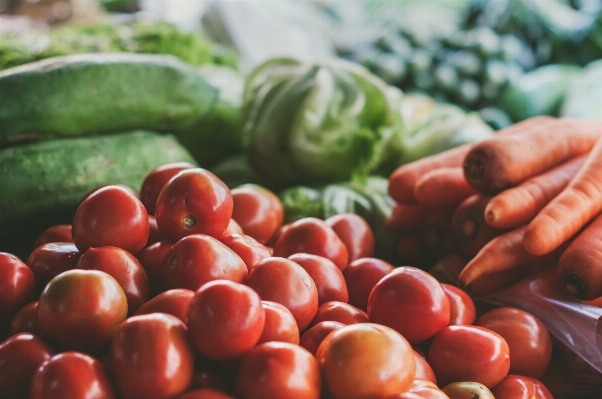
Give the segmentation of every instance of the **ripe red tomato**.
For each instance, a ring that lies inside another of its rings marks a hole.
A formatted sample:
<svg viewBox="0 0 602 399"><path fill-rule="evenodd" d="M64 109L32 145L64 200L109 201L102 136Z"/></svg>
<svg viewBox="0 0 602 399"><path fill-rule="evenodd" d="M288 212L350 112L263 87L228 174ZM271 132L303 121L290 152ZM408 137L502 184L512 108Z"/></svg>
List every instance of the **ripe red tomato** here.
<svg viewBox="0 0 602 399"><path fill-rule="evenodd" d="M236 398L220 390L209 388L204 388L190 391L178 397L178 399L236 399Z"/></svg>
<svg viewBox="0 0 602 399"><path fill-rule="evenodd" d="M300 336L299 330L295 319L291 312L284 306L276 302L263 300L262 303L265 313L265 322L263 332L257 344L273 341L288 342L295 344L299 344Z"/></svg>
<svg viewBox="0 0 602 399"><path fill-rule="evenodd" d="M245 285L227 280L217 280L205 284L198 289L190 302L187 315L187 324L192 342L199 352L210 359L221 360L236 358L251 350L257 343L262 334L265 322L265 312L258 294L252 289Z"/></svg>
<svg viewBox="0 0 602 399"><path fill-rule="evenodd" d="M279 227L265 244L268 248L273 248L278 240L282 234L284 232L290 228L292 224L293 223L287 223Z"/></svg>
<svg viewBox="0 0 602 399"><path fill-rule="evenodd" d="M31 380L37 369L46 361L54 355L54 350L41 339L37 336L29 333L21 333L12 336L0 344L0 392L3 398L18 399L27 399L29 395Z"/></svg>
<svg viewBox="0 0 602 399"><path fill-rule="evenodd" d="M34 243L34 249L44 244L54 242L73 242L72 235L72 226L69 224L60 224L51 226L42 232L36 239Z"/></svg>
<svg viewBox="0 0 602 399"><path fill-rule="evenodd" d="M194 352L189 341L186 325L176 317L163 313L153 313L151 314L132 316L122 323L116 332L111 344L110 356L114 377L119 393L123 399L164 399L176 397L186 391L192 381L194 366Z"/></svg>
<svg viewBox="0 0 602 399"><path fill-rule="evenodd" d="M367 314L362 310L344 302L336 301L329 301L320 305L316 314L312 322L312 326L323 321L336 321L346 325L358 323L365 323L369 322Z"/></svg>
<svg viewBox="0 0 602 399"><path fill-rule="evenodd" d="M441 285L447 296L450 302L450 320L449 325L472 325L476 320L476 309L474 303L469 295L462 289L452 285L441 283Z"/></svg>
<svg viewBox="0 0 602 399"><path fill-rule="evenodd" d="M252 237L262 244L266 243L278 228L282 225L284 217L284 212L283 207L278 197L271 191L265 188L255 184L244 184L231 190L234 202L234 207L232 217L241 227L245 234Z"/></svg>
<svg viewBox="0 0 602 399"><path fill-rule="evenodd" d="M228 226L232 215L233 203L231 192L222 181L209 171L201 168L194 168L181 171L166 183L157 199L155 215L159 229L164 236L173 242L192 234L204 234L214 237L220 237Z"/></svg>
<svg viewBox="0 0 602 399"><path fill-rule="evenodd" d="M164 285L162 279L162 273L161 271L163 259L170 250L173 244L168 241L160 241L146 247L136 254L135 256L145 270L148 277L150 296L153 296L163 291L164 291Z"/></svg>
<svg viewBox="0 0 602 399"><path fill-rule="evenodd" d="M406 391L410 388L415 376L416 365L412 348L406 339L393 329L382 325L371 323L359 323L345 326L327 335L318 348L316 355L324 380L325 387L333 399L344 399L377 398Z"/></svg>
<svg viewBox="0 0 602 399"><path fill-rule="evenodd" d="M154 215L157 200L161 191L167 182L180 171L197 167L195 165L185 162L175 162L162 165L156 168L147 174L143 181L140 192L140 198L150 216Z"/></svg>
<svg viewBox="0 0 602 399"><path fill-rule="evenodd" d="M27 260L27 264L34 274L38 287L42 290L45 284L61 272L75 268L78 261L82 253L79 250L73 243L65 242L51 243L43 244L35 249L30 255Z"/></svg>
<svg viewBox="0 0 602 399"><path fill-rule="evenodd" d="M358 259L374 256L374 236L371 228L367 222L361 216L351 213L345 213L332 216L325 220L326 224L330 226L344 243L347 249L349 255L348 264Z"/></svg>
<svg viewBox="0 0 602 399"><path fill-rule="evenodd" d="M508 344L510 352L510 373L539 378L545 373L551 361L552 355L552 344L549 332L541 320L534 315L521 309L509 307L500 307L486 312L476 321L476 325L488 328L502 336Z"/></svg>
<svg viewBox="0 0 602 399"><path fill-rule="evenodd" d="M243 357L238 374L235 381L235 394L242 399L257 399L276 398L299 399L316 399L320 398L321 379L318 364L314 356L302 347L291 343L281 342L266 342L257 346Z"/></svg>
<svg viewBox="0 0 602 399"><path fill-rule="evenodd" d="M246 284L255 290L263 300L273 301L284 305L293 315L301 332L309 326L318 309L318 296L316 286L309 274L298 264L288 259L276 257L271 257L258 262L250 274Z"/></svg>
<svg viewBox="0 0 602 399"><path fill-rule="evenodd" d="M231 234L218 238L222 243L239 255L244 262L249 272L251 271L257 262L271 256L270 251L263 245L250 236L238 234Z"/></svg>
<svg viewBox="0 0 602 399"><path fill-rule="evenodd" d="M7 327L14 314L25 305L35 300L36 290L35 278L31 269L20 259L16 256L5 252L0 252L0 331L3 327Z"/></svg>
<svg viewBox="0 0 602 399"><path fill-rule="evenodd" d="M223 234L223 236L225 236L233 234L237 234L244 235L244 232L240 226L235 220L231 218L227 227Z"/></svg>
<svg viewBox="0 0 602 399"><path fill-rule="evenodd" d="M92 353L100 352L108 346L115 331L127 316L127 300L123 289L113 277L103 271L74 269L63 272L52 279L46 286L40 297L38 304L38 317L40 326L44 336L64 350L74 350Z"/></svg>
<svg viewBox="0 0 602 399"><path fill-rule="evenodd" d="M323 220L311 217L307 217L292 223L288 229L284 230L274 247L274 255L278 257L287 257L297 253L307 253L322 256L332 261L339 269L344 270L348 262L348 253L345 245L331 227L326 224Z"/></svg>
<svg viewBox="0 0 602 399"><path fill-rule="evenodd" d="M345 326L345 324L339 322L333 321L323 321L314 325L303 333L301 336L299 345L303 347L309 351L315 356L316 353L319 346L326 336L333 331L341 328Z"/></svg>
<svg viewBox="0 0 602 399"><path fill-rule="evenodd" d="M392 264L377 258L366 257L358 259L350 263L343 272L349 295L349 303L365 311L367 308L368 300L370 293L374 287L381 279L395 268Z"/></svg>
<svg viewBox="0 0 602 399"><path fill-rule="evenodd" d="M28 304L21 308L12 318L9 325L9 335L13 335L25 332L41 336L41 328L38 321L37 310L38 301L36 301Z"/></svg>
<svg viewBox="0 0 602 399"><path fill-rule="evenodd" d="M534 378L530 377L513 374L509 374L497 385L491 390L496 399L553 399L553 395L542 382Z"/></svg>
<svg viewBox="0 0 602 399"><path fill-rule="evenodd" d="M148 314L158 312L166 313L175 316L185 323L190 301L194 295L194 291L186 289L171 289L161 293L146 302L136 310L135 315Z"/></svg>
<svg viewBox="0 0 602 399"><path fill-rule="evenodd" d="M179 288L185 288L195 291L207 282L219 279L225 279L240 283L246 280L249 273L243 260L232 250L213 237L202 234L195 234L185 237L176 242L164 256L162 261L161 272L164 287L168 289Z"/></svg>
<svg viewBox="0 0 602 399"><path fill-rule="evenodd" d="M370 321L388 326L399 332L412 344L420 343L433 336L449 323L450 315L450 305L449 300L439 282L427 272L411 266L404 266L395 269L380 280L374 287L369 297L367 311Z"/></svg>
<svg viewBox="0 0 602 399"><path fill-rule="evenodd" d="M318 301L319 305L331 301L347 302L349 297L345 280L342 272L332 261L324 257L316 255L301 253L296 253L287 258L297 263L305 269L316 285L318 292Z"/></svg>
<svg viewBox="0 0 602 399"><path fill-rule="evenodd" d="M112 246L103 246L105 247L88 248L80 258L76 266L77 268L87 270L97 270L105 272L114 277L123 289L127 298L128 306L128 315L132 314L149 298L149 285L148 278L144 269L135 257L128 252L120 248Z"/></svg>
<svg viewBox="0 0 602 399"><path fill-rule="evenodd" d="M401 393L394 394L386 397L386 399L450 399L445 393L438 388L436 384L431 381L423 379L416 378L413 382L409 390L405 392ZM471 397L470 399L476 399Z"/></svg>
<svg viewBox="0 0 602 399"><path fill-rule="evenodd" d="M146 247L160 241L165 241L167 240L160 231L155 217L151 215L149 215L149 236L148 240L146 244Z"/></svg>
<svg viewBox="0 0 602 399"><path fill-rule="evenodd" d="M508 373L510 365L510 358L508 345L502 336L486 328L477 326L447 326L435 335L428 352L427 359L434 371L440 386L445 386L451 383L466 381L478 382L489 388L493 387L503 380Z"/></svg>
<svg viewBox="0 0 602 399"><path fill-rule="evenodd" d="M423 356L414 349L414 353L416 364L416 379L427 380L437 384L436 376L432 368L424 356Z"/></svg>

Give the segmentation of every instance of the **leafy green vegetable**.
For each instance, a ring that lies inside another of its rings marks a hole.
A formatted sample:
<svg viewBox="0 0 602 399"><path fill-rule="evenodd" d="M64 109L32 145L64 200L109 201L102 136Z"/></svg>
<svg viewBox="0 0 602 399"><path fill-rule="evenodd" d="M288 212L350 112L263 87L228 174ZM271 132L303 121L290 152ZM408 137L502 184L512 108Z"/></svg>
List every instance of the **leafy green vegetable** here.
<svg viewBox="0 0 602 399"><path fill-rule="evenodd" d="M602 60L597 60L590 63L585 67L580 75L569 89L566 96L560 112L561 116L587 118L598 119L602 119Z"/></svg>

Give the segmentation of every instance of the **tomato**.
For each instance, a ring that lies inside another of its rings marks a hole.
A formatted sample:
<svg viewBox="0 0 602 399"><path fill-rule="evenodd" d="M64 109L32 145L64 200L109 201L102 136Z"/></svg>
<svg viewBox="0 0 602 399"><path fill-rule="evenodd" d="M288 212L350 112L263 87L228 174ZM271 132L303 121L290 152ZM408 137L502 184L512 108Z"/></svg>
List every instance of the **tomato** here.
<svg viewBox="0 0 602 399"><path fill-rule="evenodd" d="M240 283L246 279L249 273L243 260L232 250L213 237L202 234L195 234L185 237L176 242L164 256L162 261L161 272L163 284L167 289L178 288L185 288L195 291L207 282L219 279L225 279Z"/></svg>
<svg viewBox="0 0 602 399"><path fill-rule="evenodd" d="M171 241L175 242L184 237L193 234L204 234L214 237L220 237L228 226L232 215L233 203L231 192L222 181L209 171L201 168L194 168L181 171L165 184L157 200L155 215L159 229L164 236Z"/></svg>
<svg viewBox="0 0 602 399"><path fill-rule="evenodd" d="M258 185L249 183L237 187L231 190L234 202L234 207L232 217L240 226L245 234L250 236L257 240L259 243L264 244L269 240L277 229L282 225L284 217L284 210L279 198L271 191Z"/></svg>
<svg viewBox="0 0 602 399"><path fill-rule="evenodd" d="M477 320L476 324L496 332L506 340L510 350L510 373L539 378L545 373L551 361L552 353L552 343L548 330L541 320L534 315L521 309L509 307L500 307L486 312Z"/></svg>
<svg viewBox="0 0 602 399"><path fill-rule="evenodd" d="M316 314L312 322L313 325L323 321L336 321L346 325L358 323L365 323L369 322L367 314L363 311L347 303L338 301L329 301L320 305Z"/></svg>
<svg viewBox="0 0 602 399"><path fill-rule="evenodd" d="M292 223L287 223L279 227L265 244L268 247L273 248L280 237L281 235L291 227Z"/></svg>
<svg viewBox="0 0 602 399"><path fill-rule="evenodd" d="M345 324L339 322L333 321L323 321L314 325L303 333L301 336L299 345L303 347L315 355L319 346L326 336L333 331L341 328L345 326Z"/></svg>
<svg viewBox="0 0 602 399"><path fill-rule="evenodd" d="M128 304L128 315L132 314L149 298L149 285L148 278L144 269L135 257L128 252L120 248L112 246L103 246L105 247L88 248L81 257L77 264L77 268L87 270L100 270L114 277L124 290Z"/></svg>
<svg viewBox="0 0 602 399"><path fill-rule="evenodd" d="M162 165L154 169L146 175L142 183L140 194L140 198L150 216L154 215L157 200L161 191L167 182L180 171L197 167L195 165L185 162L175 162Z"/></svg>
<svg viewBox="0 0 602 399"><path fill-rule="evenodd" d="M394 394L386 397L386 399L449 399L449 397L442 391L438 388L436 384L429 380L421 379L417 377L413 382L409 390L405 392L401 393Z"/></svg>
<svg viewBox="0 0 602 399"><path fill-rule="evenodd" d="M220 390L209 388L202 388L194 391L190 391L178 397L178 399L235 399L234 397Z"/></svg>
<svg viewBox="0 0 602 399"><path fill-rule="evenodd" d="M368 257L358 259L350 263L343 272L349 295L349 303L363 310L367 310L368 299L371 291L374 287L381 279L395 268L392 264L380 259Z"/></svg>
<svg viewBox="0 0 602 399"><path fill-rule="evenodd" d="M44 336L64 350L74 350L95 353L104 350L108 345L115 331L127 316L127 300L123 289L113 277L103 271L73 269L62 273L53 278L46 286L38 302L38 317L40 326Z"/></svg>
<svg viewBox="0 0 602 399"><path fill-rule="evenodd" d="M470 381L464 381L458 382L451 383L446 386L442 388L442 391L449 396L450 399L472 399L476 398L483 399L496 399L490 390L484 385L478 382Z"/></svg>
<svg viewBox="0 0 602 399"><path fill-rule="evenodd" d="M160 241L165 241L167 240L160 231L155 217L151 215L149 215L149 236L148 240L146 244L146 247Z"/></svg>
<svg viewBox="0 0 602 399"><path fill-rule="evenodd" d="M345 280L342 272L332 261L324 257L316 255L301 253L296 253L287 258L297 263L305 269L316 285L318 292L318 303L322 304L329 301L336 301L347 302L349 297Z"/></svg>
<svg viewBox="0 0 602 399"><path fill-rule="evenodd" d="M73 243L62 242L52 243L43 244L35 249L29 256L27 260L27 264L34 274L38 286L41 291L47 282L61 272L75 268L78 261L82 253L79 250Z"/></svg>
<svg viewBox="0 0 602 399"><path fill-rule="evenodd" d="M272 301L264 301L261 302L265 312L265 322L263 332L257 344L272 341L289 342L295 344L299 344L300 336L299 330L295 319L291 312L283 305Z"/></svg>
<svg viewBox="0 0 602 399"><path fill-rule="evenodd" d="M149 314L132 316L122 323L116 332L111 344L110 353L110 358L116 385L120 394L123 399L163 399L172 398L184 393L192 381L194 366L194 353L188 338L188 332L185 324L175 316L162 313Z"/></svg>
<svg viewBox="0 0 602 399"><path fill-rule="evenodd" d="M100 361L86 354L77 352L64 352L54 356L40 366L32 378L30 399L54 399L75 398L98 399L117 399L114 389Z"/></svg>
<svg viewBox="0 0 602 399"><path fill-rule="evenodd" d="M388 326L399 332L412 344L420 343L433 336L449 323L450 317L450 305L449 300L439 282L429 274L422 270L411 266L404 266L395 269L380 280L374 287L369 297L367 311L370 321Z"/></svg>
<svg viewBox="0 0 602 399"><path fill-rule="evenodd" d="M181 321L186 322L186 317L191 299L194 295L194 291L186 289L172 289L163 292L146 302L136 310L135 315L147 314L151 313L160 312L170 314L180 319Z"/></svg>
<svg viewBox="0 0 602 399"><path fill-rule="evenodd" d="M257 292L262 300L274 301L285 306L294 316L300 331L304 331L311 323L318 309L318 296L316 286L309 274L298 264L288 259L276 257L271 257L258 262L250 274L246 284Z"/></svg>
<svg viewBox="0 0 602 399"><path fill-rule="evenodd" d="M271 256L270 252L266 247L250 236L238 234L231 234L218 238L222 243L239 255L244 262L249 272L251 271L257 262Z"/></svg>
<svg viewBox="0 0 602 399"><path fill-rule="evenodd" d="M427 360L433 369L440 385L444 386L454 382L469 381L478 382L490 388L498 384L508 373L510 365L510 358L508 345L502 336L486 328L477 326L463 326L458 325L445 327L435 336L428 351Z"/></svg>
<svg viewBox="0 0 602 399"><path fill-rule="evenodd" d="M0 252L0 328L7 327L14 314L25 305L35 300L36 290L35 278L31 269L20 259L16 256L5 252Z"/></svg>
<svg viewBox="0 0 602 399"><path fill-rule="evenodd" d="M252 289L245 285L227 280L218 280L204 284L194 295L189 305L187 316L187 324L190 336L194 345L199 352L211 359L220 360L235 358L240 356L251 350L257 343L262 334L265 322L265 312L258 294Z"/></svg>
<svg viewBox="0 0 602 399"><path fill-rule="evenodd" d="M153 296L163 291L164 289L164 285L162 279L162 273L161 271L163 259L167 253L171 250L172 243L168 241L160 241L146 247L136 254L134 255L146 272L149 284L150 295Z"/></svg>
<svg viewBox="0 0 602 399"><path fill-rule="evenodd" d="M414 349L414 353L416 364L416 374L415 378L418 379L431 381L432 383L437 384L436 376L432 368L424 356L423 356Z"/></svg>
<svg viewBox="0 0 602 399"><path fill-rule="evenodd" d="M371 323L360 323L345 326L327 335L318 348L316 355L324 380L325 387L333 399L377 398L405 391L409 389L415 377L416 364L412 348L406 339L393 329L382 325Z"/></svg>
<svg viewBox="0 0 602 399"><path fill-rule="evenodd" d="M278 257L286 257L298 253L307 253L322 256L332 261L339 269L344 270L348 262L348 253L345 245L331 227L326 224L323 220L311 217L306 217L291 224L289 228L283 231L274 247L274 255Z"/></svg>
<svg viewBox="0 0 602 399"><path fill-rule="evenodd" d="M360 258L370 257L374 256L374 236L371 228L367 222L361 216L351 213L342 213L330 217L325 220L326 224L330 226L344 243L349 255L348 263L350 263Z"/></svg>
<svg viewBox="0 0 602 399"><path fill-rule="evenodd" d="M320 397L321 380L318 364L314 356L302 347L291 343L281 342L267 342L257 346L243 357L238 374L235 381L235 394L242 399L264 399L268 398L305 399L316 399Z"/></svg>
<svg viewBox="0 0 602 399"><path fill-rule="evenodd" d="M238 234L243 235L245 234L241 227L235 220L231 218L229 222L228 226L222 235L223 236L225 236L233 234Z"/></svg>
<svg viewBox="0 0 602 399"><path fill-rule="evenodd" d="M474 303L469 295L464 291L462 289L452 285L441 283L441 285L447 296L450 302L450 320L449 325L472 325L476 320L476 309Z"/></svg>
<svg viewBox="0 0 602 399"><path fill-rule="evenodd" d="M12 336L0 344L0 392L3 398L18 399L27 399L29 395L31 380L37 369L46 361L54 355L54 350L41 339L37 336L29 333L21 333Z"/></svg>
<svg viewBox="0 0 602 399"><path fill-rule="evenodd" d="M54 242L73 242L72 233L72 226L69 224L61 224L59 225L54 225L49 227L40 234L36 239L34 243L34 249L44 244Z"/></svg>
<svg viewBox="0 0 602 399"><path fill-rule="evenodd" d="M496 399L553 399L552 395L545 385L535 378L513 374L509 374L497 385L491 390Z"/></svg>
<svg viewBox="0 0 602 399"><path fill-rule="evenodd" d="M9 324L9 335L14 335L18 333L26 332L41 336L41 328L38 321L37 312L38 301L35 301L24 306L14 315Z"/></svg>

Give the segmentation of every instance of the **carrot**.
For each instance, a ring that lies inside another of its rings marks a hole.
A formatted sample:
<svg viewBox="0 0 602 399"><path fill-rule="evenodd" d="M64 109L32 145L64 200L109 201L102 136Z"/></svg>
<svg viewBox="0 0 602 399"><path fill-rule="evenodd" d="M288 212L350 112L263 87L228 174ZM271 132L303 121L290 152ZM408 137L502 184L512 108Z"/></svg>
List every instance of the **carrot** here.
<svg viewBox="0 0 602 399"><path fill-rule="evenodd" d="M598 138L602 135L602 126L599 122L580 119L558 118L560 119L545 119L534 125L529 125L521 130L521 134L497 135L474 145L466 156L463 165L465 176L469 184L480 192L491 194L495 194L503 190L516 185L530 177L537 175L566 160L590 151Z"/></svg>
<svg viewBox="0 0 602 399"><path fill-rule="evenodd" d="M466 198L476 193L475 189L467 184L462 167L458 166L454 167L442 167L426 173L416 181L414 188L414 198L420 203L436 206L439 205L446 205L457 204Z"/></svg>
<svg viewBox="0 0 602 399"><path fill-rule="evenodd" d="M488 242L493 238L499 235L502 231L494 228L487 224L484 219L484 210L490 199L490 197L483 194L474 194L463 201L455 210L451 220L451 230L454 240L456 249L463 254L469 256L473 256Z"/></svg>
<svg viewBox="0 0 602 399"><path fill-rule="evenodd" d="M435 277L440 282L450 284L455 286L459 286L458 276L467 263L463 256L457 253L450 253L443 256L436 261L432 267L428 269L428 273Z"/></svg>
<svg viewBox="0 0 602 399"><path fill-rule="evenodd" d="M500 229L511 229L527 223L548 203L565 188L570 180L585 161L585 155L568 161L548 171L529 179L517 186L503 191L491 199L485 209L485 220L490 226Z"/></svg>
<svg viewBox="0 0 602 399"><path fill-rule="evenodd" d="M527 276L533 274L542 268L546 264L536 263L520 268L516 268L502 271L490 274L485 274L477 278L470 284L463 288L471 295L480 296L487 295L502 290L511 286Z"/></svg>
<svg viewBox="0 0 602 399"><path fill-rule="evenodd" d="M395 231L411 231L419 228L428 214L432 211L433 207L422 204L414 204L412 205L396 203L393 207L391 214L386 221L386 225L387 229Z"/></svg>
<svg viewBox="0 0 602 399"><path fill-rule="evenodd" d="M600 138L587 156L586 160L562 192L547 204L528 225L525 232L523 245L528 252L537 255L542 255L552 251L568 240L599 213L602 209L602 138ZM602 130L602 122L596 125Z"/></svg>

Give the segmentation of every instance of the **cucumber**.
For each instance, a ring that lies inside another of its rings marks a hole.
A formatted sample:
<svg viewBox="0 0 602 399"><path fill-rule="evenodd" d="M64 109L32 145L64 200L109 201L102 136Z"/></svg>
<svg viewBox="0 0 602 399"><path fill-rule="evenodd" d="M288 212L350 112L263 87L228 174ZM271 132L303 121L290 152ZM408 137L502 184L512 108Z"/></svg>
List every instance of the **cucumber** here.
<svg viewBox="0 0 602 399"><path fill-rule="evenodd" d="M2 192L0 199L0 251L13 253L19 256L28 256L36 237L46 228L54 224L70 224L78 205L85 195L99 186L107 184L124 184L139 192L144 177L153 169L166 163L183 161L196 164L195 160L174 136L147 131L134 131L119 134L81 138L66 138L42 141L11 147L0 151L0 185Z"/></svg>
<svg viewBox="0 0 602 399"><path fill-rule="evenodd" d="M201 118L215 103L218 92L190 65L171 55L116 53L91 53L55 57L19 66L0 72L0 145L22 140L99 134L141 129L157 131L170 131L188 127Z"/></svg>

